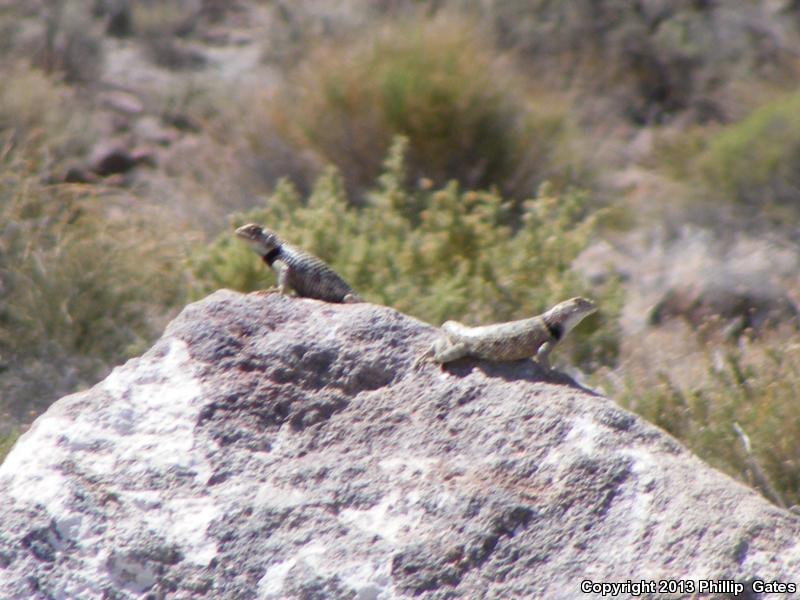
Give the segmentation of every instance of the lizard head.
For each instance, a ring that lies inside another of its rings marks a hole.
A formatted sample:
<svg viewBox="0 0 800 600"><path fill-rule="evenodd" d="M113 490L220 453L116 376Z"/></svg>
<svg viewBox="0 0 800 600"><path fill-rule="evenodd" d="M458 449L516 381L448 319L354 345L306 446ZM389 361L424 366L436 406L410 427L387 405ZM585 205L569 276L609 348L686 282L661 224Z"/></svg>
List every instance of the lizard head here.
<svg viewBox="0 0 800 600"><path fill-rule="evenodd" d="M594 302L585 298L579 297L575 297L559 303L544 313L543 317L549 325L559 331L559 338L563 337L583 320L587 316L593 313L597 310Z"/></svg>
<svg viewBox="0 0 800 600"><path fill-rule="evenodd" d="M281 241L275 233L254 223L250 223L242 226L235 230L236 235L251 246L255 252L262 256L267 254L274 249L281 245Z"/></svg>

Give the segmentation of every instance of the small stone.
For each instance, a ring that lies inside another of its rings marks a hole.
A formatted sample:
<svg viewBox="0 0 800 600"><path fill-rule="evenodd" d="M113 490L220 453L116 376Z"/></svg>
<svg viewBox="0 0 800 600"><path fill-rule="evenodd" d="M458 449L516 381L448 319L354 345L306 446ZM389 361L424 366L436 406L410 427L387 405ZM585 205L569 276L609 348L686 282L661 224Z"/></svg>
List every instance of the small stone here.
<svg viewBox="0 0 800 600"><path fill-rule="evenodd" d="M103 176L127 172L136 166L136 162L129 149L115 142L105 141L98 144L93 151L89 162L91 170L98 175Z"/></svg>

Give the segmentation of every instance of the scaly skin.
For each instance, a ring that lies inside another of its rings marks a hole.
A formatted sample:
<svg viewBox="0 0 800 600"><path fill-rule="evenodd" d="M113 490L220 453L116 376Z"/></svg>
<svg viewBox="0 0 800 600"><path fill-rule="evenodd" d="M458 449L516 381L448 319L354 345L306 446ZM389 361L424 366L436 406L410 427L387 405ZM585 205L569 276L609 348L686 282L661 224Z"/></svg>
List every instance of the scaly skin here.
<svg viewBox="0 0 800 600"><path fill-rule="evenodd" d="M277 275L279 293L286 294L293 290L297 296L317 299L334 303L353 303L362 301L347 283L323 261L316 257L284 242L275 233L256 224L251 223L238 228L235 232L238 237L248 243L252 248Z"/></svg>
<svg viewBox="0 0 800 600"><path fill-rule="evenodd" d="M584 318L596 310L595 303L584 298L577 297L559 303L541 315L526 319L477 327L469 327L454 321L447 321L442 326L443 337L436 341L426 355L438 363L446 363L465 357L471 357L500 362L536 357L537 362L545 368L549 368L549 354L561 339Z"/></svg>

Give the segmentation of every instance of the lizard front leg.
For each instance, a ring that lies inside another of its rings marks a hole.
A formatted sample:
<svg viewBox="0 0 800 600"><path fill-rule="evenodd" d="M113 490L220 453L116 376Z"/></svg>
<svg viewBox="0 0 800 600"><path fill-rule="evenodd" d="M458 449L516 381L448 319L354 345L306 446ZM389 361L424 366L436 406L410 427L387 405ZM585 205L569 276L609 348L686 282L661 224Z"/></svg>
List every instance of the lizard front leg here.
<svg viewBox="0 0 800 600"><path fill-rule="evenodd" d="M279 260L273 263L272 267L276 273L277 277L277 291L283 295L291 295L292 289L288 282L289 276L289 267L283 261Z"/></svg>
<svg viewBox="0 0 800 600"><path fill-rule="evenodd" d="M279 293L283 295L288 295L291 289L288 283L288 266L281 261L276 261L270 268L275 272L277 279L277 285L264 290L260 290L255 293L262 295L267 295L275 293Z"/></svg>
<svg viewBox="0 0 800 600"><path fill-rule="evenodd" d="M536 360L540 366L541 366L545 369L550 370L551 368L549 362L549 356L552 351L555 347L558 341L553 340L549 340L542 344L538 351L536 356Z"/></svg>

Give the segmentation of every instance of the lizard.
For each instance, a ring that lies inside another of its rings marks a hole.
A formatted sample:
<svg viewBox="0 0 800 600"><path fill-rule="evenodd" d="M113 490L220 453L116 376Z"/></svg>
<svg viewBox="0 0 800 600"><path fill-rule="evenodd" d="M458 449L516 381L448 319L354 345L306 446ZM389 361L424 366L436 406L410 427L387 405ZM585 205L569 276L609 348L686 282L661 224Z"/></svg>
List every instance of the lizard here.
<svg viewBox="0 0 800 600"><path fill-rule="evenodd" d="M249 245L277 275L277 292L288 295L293 290L297 296L316 299L334 303L354 303L363 301L339 275L320 259L283 241L276 233L251 222L236 229L235 234Z"/></svg>
<svg viewBox="0 0 800 600"><path fill-rule="evenodd" d="M579 323L587 316L597 311L593 301L580 297L575 297L557 304L542 314L526 319L474 327L469 327L455 321L447 321L441 326L441 331L444 335L434 342L430 349L418 358L417 363L424 359L429 358L437 363L443 364L465 357L473 357L497 362L536 357L537 362L544 368L549 369L549 355L558 343Z"/></svg>

